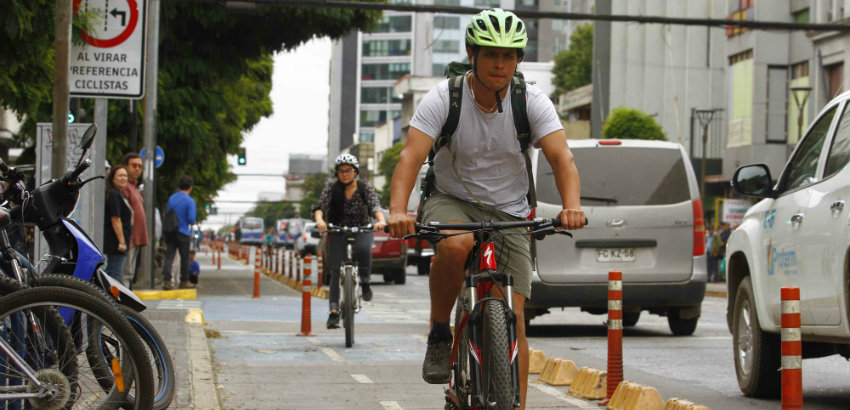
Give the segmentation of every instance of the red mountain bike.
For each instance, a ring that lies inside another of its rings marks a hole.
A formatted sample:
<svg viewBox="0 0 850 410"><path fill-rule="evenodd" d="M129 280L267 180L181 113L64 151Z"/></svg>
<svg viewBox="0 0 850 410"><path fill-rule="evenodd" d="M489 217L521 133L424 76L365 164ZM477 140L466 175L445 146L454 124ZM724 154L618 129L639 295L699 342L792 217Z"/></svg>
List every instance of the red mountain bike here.
<svg viewBox="0 0 850 410"><path fill-rule="evenodd" d="M560 226L560 219L544 219L538 218L530 221L490 222L451 224L428 223L416 225L417 234L405 235L405 239L416 237L435 243L447 237L474 233L474 244L466 263L464 285L456 303L455 334L451 361L452 375L446 394L445 410L490 409L512 409L520 405L518 350L516 331L516 316L513 311L513 277L497 271L494 241L500 237L510 235L532 236L539 240L550 234L561 234L573 237L569 232L554 229ZM501 232L507 229L525 228L519 232ZM443 234L441 230L464 231Z"/></svg>

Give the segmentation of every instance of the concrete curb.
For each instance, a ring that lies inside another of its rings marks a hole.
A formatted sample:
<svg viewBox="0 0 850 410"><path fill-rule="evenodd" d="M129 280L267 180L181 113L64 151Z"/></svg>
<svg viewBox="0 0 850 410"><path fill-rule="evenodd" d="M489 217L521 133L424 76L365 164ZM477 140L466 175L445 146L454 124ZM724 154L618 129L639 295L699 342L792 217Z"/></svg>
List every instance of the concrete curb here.
<svg viewBox="0 0 850 410"><path fill-rule="evenodd" d="M190 308L186 317L189 333L187 343L187 348L191 373L192 401L196 410L221 410L215 382L215 375L213 371L211 355L203 325L204 324L203 311L199 308Z"/></svg>
<svg viewBox="0 0 850 410"><path fill-rule="evenodd" d="M607 372L586 367L582 367L578 372L569 390L569 394L577 398L598 400L606 398L607 390ZM650 410L648 409L640 409L643 410Z"/></svg>

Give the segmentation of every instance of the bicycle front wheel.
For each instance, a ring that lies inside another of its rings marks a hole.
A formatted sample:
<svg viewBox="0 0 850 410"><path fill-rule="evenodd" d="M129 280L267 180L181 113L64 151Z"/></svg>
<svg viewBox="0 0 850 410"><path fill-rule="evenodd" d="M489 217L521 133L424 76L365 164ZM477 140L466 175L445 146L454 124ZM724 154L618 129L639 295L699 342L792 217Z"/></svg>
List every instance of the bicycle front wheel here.
<svg viewBox="0 0 850 410"><path fill-rule="evenodd" d="M343 289L344 301L342 309L343 311L343 322L345 330L345 344L348 349L354 344L354 313L356 302L354 279L354 269L350 266L345 266L343 269Z"/></svg>
<svg viewBox="0 0 850 410"><path fill-rule="evenodd" d="M486 302L484 308L482 338L483 336L482 357L482 396L485 402L484 408L498 410L509 410L514 408L514 390L511 375L511 349L508 328L506 306L500 301L492 300Z"/></svg>
<svg viewBox="0 0 850 410"><path fill-rule="evenodd" d="M136 399L134 409L150 409L153 405L154 387L151 366L144 343L127 321L113 306L88 294L62 287L36 287L13 292L0 299L0 323L10 323L22 317L41 323L48 323L56 318L55 314L57 310L68 322L70 317L77 316L79 320L102 325L105 333L117 340L114 353L116 360L109 361L108 388L103 388L102 372L92 369L86 357L86 347L91 343L96 343L88 332L89 326L73 323L68 328L75 343L73 349L62 353L62 357L79 365L74 377L68 377L60 369L47 368L40 372L48 382L61 386L69 386L69 394L63 396L62 402L52 402L49 406L33 402L32 406L36 408L77 409L116 409L126 402L128 393L132 392ZM7 337L16 337L15 332L9 332ZM28 340L22 340L26 344L34 344ZM6 399L1 404L14 402ZM46 343L48 349L54 344Z"/></svg>

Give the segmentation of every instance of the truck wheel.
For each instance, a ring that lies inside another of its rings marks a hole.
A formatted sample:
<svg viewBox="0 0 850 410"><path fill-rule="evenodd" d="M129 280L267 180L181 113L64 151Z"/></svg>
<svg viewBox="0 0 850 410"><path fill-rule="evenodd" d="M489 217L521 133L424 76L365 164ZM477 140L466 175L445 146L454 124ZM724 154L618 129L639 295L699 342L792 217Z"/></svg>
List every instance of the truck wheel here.
<svg viewBox="0 0 850 410"><path fill-rule="evenodd" d="M406 280L406 273L405 269L400 269L394 273L395 279L395 283L398 284L405 284Z"/></svg>
<svg viewBox="0 0 850 410"><path fill-rule="evenodd" d="M693 334L697 326L699 317L688 319L679 318L679 308L671 308L667 315L668 325L673 334L679 336L688 336Z"/></svg>
<svg viewBox="0 0 850 410"><path fill-rule="evenodd" d="M781 382L781 374L778 370L781 366L779 337L775 334L767 333L761 330L756 309L756 305L750 277L746 276L741 283L736 296L733 314L733 323L732 327L735 370L740 389L747 397L772 398L779 397Z"/></svg>
<svg viewBox="0 0 850 410"><path fill-rule="evenodd" d="M640 311L636 312L623 312L623 327L633 327L638 323L641 313Z"/></svg>
<svg viewBox="0 0 850 410"><path fill-rule="evenodd" d="M421 258L417 263L417 273L420 275L428 275L430 271L430 265L431 267L430 258Z"/></svg>

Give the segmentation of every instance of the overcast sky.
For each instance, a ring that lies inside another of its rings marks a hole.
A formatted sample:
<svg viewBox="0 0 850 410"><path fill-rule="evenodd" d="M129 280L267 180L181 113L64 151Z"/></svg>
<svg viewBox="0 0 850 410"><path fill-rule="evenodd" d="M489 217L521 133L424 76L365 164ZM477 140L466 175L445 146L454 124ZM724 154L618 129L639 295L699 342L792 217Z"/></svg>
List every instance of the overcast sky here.
<svg viewBox="0 0 850 410"><path fill-rule="evenodd" d="M228 201L255 201L260 198L283 199L285 185L282 175L287 171L289 153L327 153L329 81L329 68L331 52L331 41L326 38L309 41L291 52L275 54L273 81L271 96L274 112L270 117L262 119L253 130L245 134L243 145L246 149L247 166L236 165L236 156L229 157L228 161L235 174L272 174L276 176L241 176L234 182L225 186L218 194L216 201L218 216L210 216L202 224L202 228L218 229L224 224L235 223L240 215L252 208L253 204Z"/></svg>

